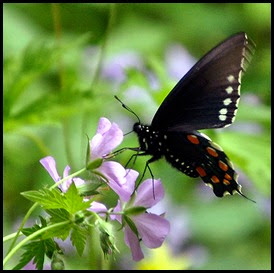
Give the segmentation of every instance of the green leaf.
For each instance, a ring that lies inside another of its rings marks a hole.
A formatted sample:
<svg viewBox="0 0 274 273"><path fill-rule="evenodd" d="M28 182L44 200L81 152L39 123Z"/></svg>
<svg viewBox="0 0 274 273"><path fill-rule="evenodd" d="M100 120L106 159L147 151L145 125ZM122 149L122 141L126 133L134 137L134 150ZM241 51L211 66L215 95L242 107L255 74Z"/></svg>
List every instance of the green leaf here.
<svg viewBox="0 0 274 273"><path fill-rule="evenodd" d="M75 247L77 251L80 256L82 255L86 244L86 241L88 233L88 229L86 226L82 225L73 225L70 239L72 243Z"/></svg>
<svg viewBox="0 0 274 273"><path fill-rule="evenodd" d="M98 194L98 193L97 189L101 186L106 184L101 181L97 179L96 181L96 178L98 177L94 176L95 180L94 178L93 180L78 187L77 188L81 196L91 196ZM85 181L87 182L87 180Z"/></svg>
<svg viewBox="0 0 274 273"><path fill-rule="evenodd" d="M71 229L72 223L65 225L63 225L58 227L58 226L46 231L42 234L41 239L45 240L47 239L54 238L54 237L62 239L64 241L69 235Z"/></svg>
<svg viewBox="0 0 274 273"><path fill-rule="evenodd" d="M53 240L49 239L47 240L43 240L30 242L28 245L22 246L25 251L21 256L19 263L12 269L14 270L18 270L22 268L27 264L33 259L33 263L36 265L36 269L41 270L43 269L44 259L45 254L50 257L51 257L53 253L56 249L56 245Z"/></svg>
<svg viewBox="0 0 274 273"><path fill-rule="evenodd" d="M57 229L52 229L45 233L35 238L35 240L22 247L25 251L21 256L19 263L12 269L16 270L20 269L27 264L33 259L33 263L36 264L36 268L39 270L43 269L44 260L44 256L47 255L47 257L52 258L54 251L60 251L59 247L54 241L54 240L50 238L56 236ZM46 220L41 216L39 216L41 223L41 225L36 224L29 228L22 229L22 233L27 236L28 236L37 231L47 226ZM62 226L62 228L58 231L59 233L64 232L66 227Z"/></svg>
<svg viewBox="0 0 274 273"><path fill-rule="evenodd" d="M70 220L70 214L64 209L49 209L45 211L51 216L50 221L50 222L55 223L57 223L65 221Z"/></svg>
<svg viewBox="0 0 274 273"><path fill-rule="evenodd" d="M139 206L141 207L133 207L129 208L124 211L124 214L128 216L131 215L136 215L144 213L146 210L146 208L144 207Z"/></svg>
<svg viewBox="0 0 274 273"><path fill-rule="evenodd" d="M31 227L28 228L24 228L23 227L22 232L25 236L28 236L37 231L47 226L47 223L45 219L41 216L39 216L41 223L41 225L37 224L35 224ZM41 238L42 235L40 235L35 239L40 238Z"/></svg>
<svg viewBox="0 0 274 273"><path fill-rule="evenodd" d="M98 158L92 161L89 161L86 167L87 170L92 170L96 169L102 165L103 161L103 160L102 158Z"/></svg>
<svg viewBox="0 0 274 273"><path fill-rule="evenodd" d="M125 215L123 215L123 219L122 220L126 222L130 228L134 233L137 237L138 239L139 237L138 231L136 226L130 217L129 217Z"/></svg>
<svg viewBox="0 0 274 273"><path fill-rule="evenodd" d="M38 203L46 209L50 209L63 208L64 206L64 202L65 198L64 197L59 190L55 189L50 190L48 189L43 189L36 191L32 191L22 192L21 194L26 198L34 202L36 202Z"/></svg>
<svg viewBox="0 0 274 273"><path fill-rule="evenodd" d="M44 189L37 191L29 191L21 193L24 197L30 200L38 203L46 209L63 209L67 210L71 215L79 211L87 209L90 205L91 201L85 202L83 201L83 197L80 196L74 183L72 183L68 190L65 194L62 193L57 189L48 190L50 189Z"/></svg>
<svg viewBox="0 0 274 273"><path fill-rule="evenodd" d="M33 263L37 264L36 265L36 269L41 270L43 269L44 258L45 252L44 245L42 241L38 242L32 242L27 245L26 244L23 248L25 251L21 256L19 263L12 269L14 270L18 270L22 268L29 262L33 259Z"/></svg>
<svg viewBox="0 0 274 273"><path fill-rule="evenodd" d="M76 187L74 183L72 183L69 188L67 192L65 194L65 199L64 204L65 204L64 208L70 213L73 214L77 212L78 211L84 210L90 207L90 205L91 201L84 202L83 199L84 198L80 196Z"/></svg>

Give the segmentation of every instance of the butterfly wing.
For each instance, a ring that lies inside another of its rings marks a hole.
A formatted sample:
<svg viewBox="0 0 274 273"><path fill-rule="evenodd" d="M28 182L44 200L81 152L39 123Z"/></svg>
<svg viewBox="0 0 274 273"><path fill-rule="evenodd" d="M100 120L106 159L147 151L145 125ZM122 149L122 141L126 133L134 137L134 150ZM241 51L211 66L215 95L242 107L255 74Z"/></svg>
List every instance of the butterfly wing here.
<svg viewBox="0 0 274 273"><path fill-rule="evenodd" d="M196 177L200 176L205 183L212 188L216 196L221 197L227 194L239 193L245 197L241 192L241 186L237 183L238 175L235 171L231 161L229 159L220 146L213 142L204 134L194 131L188 133L173 131L167 133L167 136L165 146L168 147L165 157L169 163L180 171L191 177Z"/></svg>
<svg viewBox="0 0 274 273"><path fill-rule="evenodd" d="M253 42L249 40L245 33L238 33L216 46L199 61L191 69L177 84L172 90L160 106L153 119L151 125L154 129L177 131L187 131L212 128L219 128L227 126L233 122L238 106L240 95L240 89L242 73L244 72L253 55L255 46Z"/></svg>

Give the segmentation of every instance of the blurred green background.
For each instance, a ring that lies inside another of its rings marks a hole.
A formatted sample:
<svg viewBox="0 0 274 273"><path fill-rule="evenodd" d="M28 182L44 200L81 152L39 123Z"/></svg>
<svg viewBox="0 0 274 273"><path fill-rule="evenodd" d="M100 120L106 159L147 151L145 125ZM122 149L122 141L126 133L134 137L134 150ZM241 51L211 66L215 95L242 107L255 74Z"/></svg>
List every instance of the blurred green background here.
<svg viewBox="0 0 274 273"><path fill-rule="evenodd" d="M83 167L85 161L86 133L90 138L94 135L99 118L104 116L115 122L126 132L130 131L135 120L131 114L125 111L112 95L117 95L138 114L144 123L149 123L159 105L178 80L200 57L225 38L239 31L245 31L257 45L254 57L242 82L242 96L235 124L227 128L205 132L215 141L221 145L236 167L243 193L258 203L254 204L237 195L219 199L198 179L191 179L172 168L163 160L150 165L155 177L162 179L166 192L165 201L162 208L171 224L171 232L162 248L155 250L145 250L145 259L139 263L134 263L124 242L122 232L117 232L117 242L121 253L108 261L108 267L114 269L270 269L270 4L245 4L4 4L3 36L4 40L4 79L3 110L4 125L4 235L14 232L32 203L21 197L20 192L40 188L52 182L38 160L47 155L54 155L60 175L68 163L74 172ZM78 257L74 250L67 248L65 261L66 269L93 269L100 268L101 253L95 233L87 246L84 257ZM137 136L129 134L120 147L137 146ZM129 159L131 152L126 152L115 158L124 165ZM146 158L138 158L134 168L142 172ZM103 200L110 206L115 204L115 195L109 195ZM38 209L33 216L34 221L39 213ZM8 267L14 266L17 261L13 260Z"/></svg>

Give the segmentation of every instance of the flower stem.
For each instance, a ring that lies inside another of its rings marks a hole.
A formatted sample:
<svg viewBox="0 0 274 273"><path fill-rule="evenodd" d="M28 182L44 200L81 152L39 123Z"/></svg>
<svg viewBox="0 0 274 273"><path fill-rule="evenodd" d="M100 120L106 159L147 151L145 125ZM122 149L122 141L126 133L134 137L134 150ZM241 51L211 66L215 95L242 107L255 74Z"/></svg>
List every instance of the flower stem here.
<svg viewBox="0 0 274 273"><path fill-rule="evenodd" d="M24 244L33 239L44 232L57 227L69 224L70 222L70 220L69 220L62 222L48 226L37 231L33 233L24 239L10 251L3 261L3 267L7 262Z"/></svg>
<svg viewBox="0 0 274 273"><path fill-rule="evenodd" d="M4 237L3 238L3 242L5 242L15 237L17 233L18 232L14 232L14 233L8 235ZM19 236L23 235L23 233L19 233Z"/></svg>
<svg viewBox="0 0 274 273"><path fill-rule="evenodd" d="M29 217L34 210L38 205L38 203L34 203L32 207L29 209L27 213L23 219L23 220L19 228L13 241L12 242L8 251L8 254L7 257L9 254L12 250L21 231Z"/></svg>

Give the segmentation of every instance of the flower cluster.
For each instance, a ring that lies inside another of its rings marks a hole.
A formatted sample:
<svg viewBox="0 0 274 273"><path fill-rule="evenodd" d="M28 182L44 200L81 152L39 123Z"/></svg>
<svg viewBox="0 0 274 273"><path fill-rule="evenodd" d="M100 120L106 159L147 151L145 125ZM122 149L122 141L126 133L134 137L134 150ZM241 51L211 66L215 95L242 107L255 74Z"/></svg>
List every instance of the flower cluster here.
<svg viewBox="0 0 274 273"><path fill-rule="evenodd" d="M89 145L90 147L89 162L94 162L101 158L100 164L91 170L105 178L109 187L119 196L116 207L108 209L103 203L93 201L88 210L99 215L102 219L114 221L118 221L122 226L124 233L125 242L131 250L133 260L138 261L144 258L140 244L141 240L145 246L149 248L156 248L160 247L168 234L170 227L169 223L163 216L148 212L147 210L156 205L164 196L164 190L161 181L149 179L143 181L137 189L135 188L136 180L139 175L138 172L132 169L125 169L120 163L113 161L107 161L105 157L123 141L123 133L116 123L111 123L108 119L103 117L99 121L98 127L95 135L90 141ZM48 172L56 183L61 180L56 168L54 157L48 156L39 161ZM66 179L58 187L62 192L66 192L73 182L77 187L85 184L85 180L75 177ZM66 166L63 173L63 178L67 177L71 167ZM105 234L108 234L107 228L103 228ZM86 198L83 200L87 201L90 199ZM103 246L109 245L108 243Z"/></svg>

